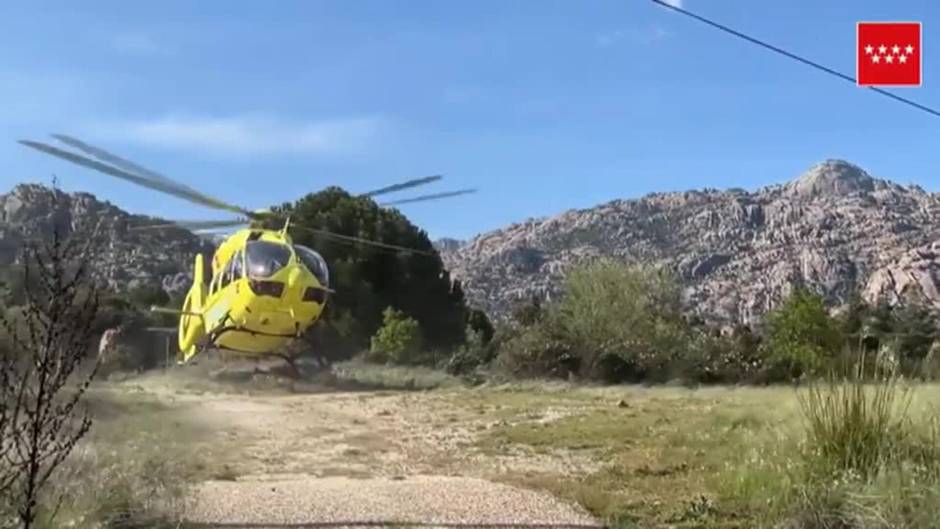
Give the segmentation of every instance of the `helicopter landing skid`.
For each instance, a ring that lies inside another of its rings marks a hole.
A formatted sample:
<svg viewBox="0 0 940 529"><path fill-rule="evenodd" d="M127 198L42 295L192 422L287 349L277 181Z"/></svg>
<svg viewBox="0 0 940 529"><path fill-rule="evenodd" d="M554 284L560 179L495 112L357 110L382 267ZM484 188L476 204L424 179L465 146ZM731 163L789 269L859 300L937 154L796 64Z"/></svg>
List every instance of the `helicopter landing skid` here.
<svg viewBox="0 0 940 529"><path fill-rule="evenodd" d="M287 364L295 377L299 378L302 374L296 362L296 356L284 353L255 353L217 345L218 339L223 335L230 332L238 332L247 333L257 336L266 336L282 338L299 338L299 332L288 334L277 334L243 328L237 325L233 325L234 321L230 318L228 313L222 319L222 325L214 330L204 335L196 343L197 352L189 358L191 360L200 356L210 349L215 349L219 351L231 351L237 354L246 355L250 354L256 358L265 358L274 357L279 358ZM184 365L190 363L189 361L177 360L178 365Z"/></svg>

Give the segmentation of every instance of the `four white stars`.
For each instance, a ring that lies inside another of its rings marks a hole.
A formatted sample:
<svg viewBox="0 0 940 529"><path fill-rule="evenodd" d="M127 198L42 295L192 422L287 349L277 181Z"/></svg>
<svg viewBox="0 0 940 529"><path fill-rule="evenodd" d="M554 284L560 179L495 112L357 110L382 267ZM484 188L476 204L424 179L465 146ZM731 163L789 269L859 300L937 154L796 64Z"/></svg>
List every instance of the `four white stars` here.
<svg viewBox="0 0 940 529"><path fill-rule="evenodd" d="M898 62L903 64L907 62L907 55L913 54L914 48L912 45L908 45L903 48L899 45L895 44L890 48L883 44L877 48L878 54L874 53L876 48L871 45L866 45L864 49L866 55L871 55L871 63L881 63L882 55L886 63L893 63L896 57ZM890 50L891 54L886 53ZM905 54L902 54L902 49Z"/></svg>

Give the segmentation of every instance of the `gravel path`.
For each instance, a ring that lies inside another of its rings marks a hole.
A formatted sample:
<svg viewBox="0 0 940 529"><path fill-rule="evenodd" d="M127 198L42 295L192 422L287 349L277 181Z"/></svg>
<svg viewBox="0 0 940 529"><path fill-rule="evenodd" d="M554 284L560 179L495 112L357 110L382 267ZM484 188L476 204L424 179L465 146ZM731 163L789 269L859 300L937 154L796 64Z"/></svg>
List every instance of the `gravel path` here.
<svg viewBox="0 0 940 529"><path fill-rule="evenodd" d="M413 524L424 527L447 526L505 526L602 527L599 522L548 495L473 478L433 476L411 476L404 479L354 479L342 477L304 478L240 481L213 481L202 484L195 492L193 502L188 509L187 520L202 526L249 527L342 527Z"/></svg>
<svg viewBox="0 0 940 529"><path fill-rule="evenodd" d="M425 527L484 526L601 527L600 523L577 506L565 503L546 493L522 489L491 481L512 472L587 473L583 461L570 456L503 453L496 454L479 449L475 443L495 424L498 407L462 406L463 395L444 392L330 392L303 394L250 393L250 386L239 392L209 385L189 386L177 375L135 380L134 391L147 391L177 411L174 419L198 426L198 432L186 443L205 460L204 476L210 478L191 491L184 518L203 527L304 527L379 526L384 523Z"/></svg>

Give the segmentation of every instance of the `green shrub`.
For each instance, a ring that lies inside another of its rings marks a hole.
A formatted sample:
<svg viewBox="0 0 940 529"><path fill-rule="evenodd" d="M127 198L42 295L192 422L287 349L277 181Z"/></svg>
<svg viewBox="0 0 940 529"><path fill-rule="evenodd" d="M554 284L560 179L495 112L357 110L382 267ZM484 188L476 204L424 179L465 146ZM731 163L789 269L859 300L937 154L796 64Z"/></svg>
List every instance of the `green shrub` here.
<svg viewBox="0 0 940 529"><path fill-rule="evenodd" d="M514 322L524 327L532 326L539 322L544 314L544 311L541 302L536 298L526 302L516 303L513 307L511 317Z"/></svg>
<svg viewBox="0 0 940 529"><path fill-rule="evenodd" d="M677 375L690 382L714 384L758 381L764 364L758 345L758 340L746 326L740 326L728 335L721 335L707 330L696 330L693 334L685 354L677 361L678 365L675 369Z"/></svg>
<svg viewBox="0 0 940 529"><path fill-rule="evenodd" d="M767 316L769 360L773 363L771 369L778 369L781 377L798 378L806 374L819 374L831 366L831 362L842 348L843 340L838 324L828 313L821 297L802 289L795 289L783 304L771 311Z"/></svg>
<svg viewBox="0 0 940 529"><path fill-rule="evenodd" d="M493 358L493 347L492 341L493 331L491 326L488 340L484 332L475 330L469 323L466 332L466 343L459 347L448 359L444 367L449 374L456 375L464 375L472 373L479 367L489 363Z"/></svg>
<svg viewBox="0 0 940 529"><path fill-rule="evenodd" d="M518 376L556 376L567 377L575 373L591 379L613 382L646 379L664 379L671 376L678 359L684 354L689 338L689 329L682 316L680 301L680 287L671 274L658 269L627 265L609 259L581 265L570 271L566 279L561 300L546 307L534 302L517 306L513 316L521 326L516 333L498 340L498 367Z"/></svg>
<svg viewBox="0 0 940 529"><path fill-rule="evenodd" d="M602 260L573 269L568 275L562 300L554 309L557 313L550 316L564 339L581 358L580 367L583 374L596 378L605 376L614 364L643 378L668 376L668 368L687 343L687 327L682 317L680 287L670 273L649 267L631 266L611 260Z"/></svg>
<svg viewBox="0 0 940 529"><path fill-rule="evenodd" d="M543 321L533 326L507 336L500 342L495 364L498 370L517 377L567 377L579 371L580 357L573 351L570 341L560 334L558 326Z"/></svg>
<svg viewBox="0 0 940 529"><path fill-rule="evenodd" d="M473 331L475 335L472 339L468 334L465 338L466 343L471 343L471 340L478 340L482 346L490 344L495 332L495 328L484 311L477 309L473 309L468 313L467 324L467 332Z"/></svg>
<svg viewBox="0 0 940 529"><path fill-rule="evenodd" d="M850 302L840 318L843 333L849 345L865 352L871 365L893 366L906 376L931 379L939 374L936 352L940 347L940 335L935 312L926 306L914 300L906 300L898 305L893 305L884 300L872 305L856 299Z"/></svg>
<svg viewBox="0 0 940 529"><path fill-rule="evenodd" d="M377 362L391 362L397 364L408 364L414 362L420 352L421 346L421 339L418 321L391 307L387 307L383 313L383 324L371 339L370 360Z"/></svg>

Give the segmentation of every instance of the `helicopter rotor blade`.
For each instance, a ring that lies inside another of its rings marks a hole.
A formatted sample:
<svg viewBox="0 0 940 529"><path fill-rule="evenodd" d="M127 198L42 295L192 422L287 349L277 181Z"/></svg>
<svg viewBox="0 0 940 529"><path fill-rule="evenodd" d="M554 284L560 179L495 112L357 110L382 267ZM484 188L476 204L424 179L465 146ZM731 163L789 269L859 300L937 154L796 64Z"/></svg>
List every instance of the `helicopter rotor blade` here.
<svg viewBox="0 0 940 529"><path fill-rule="evenodd" d="M75 138L61 134L52 134L51 136L56 139L65 144L78 149L91 156L125 171L133 173L190 191L196 195L198 192L180 183L174 181L166 177L120 157L101 148L93 146Z"/></svg>
<svg viewBox="0 0 940 529"><path fill-rule="evenodd" d="M300 229L318 235L340 241L352 243L357 243L387 249L429 256L435 255L434 253L422 250L395 245L358 237L343 235L325 230L313 228L301 225L291 224L289 228Z"/></svg>
<svg viewBox="0 0 940 529"><path fill-rule="evenodd" d="M188 221L186 220L172 221L165 223L137 226L127 228L132 231L152 230L170 228L179 228L191 230L190 231L222 228L235 227L249 224L251 219L233 219L229 220L194 220Z"/></svg>
<svg viewBox="0 0 940 529"><path fill-rule="evenodd" d="M151 178L95 160L40 142L29 140L19 140L19 143L48 154L97 171L158 191L195 203L215 209L228 211L251 217L254 213L243 208L229 204L193 191L164 177L157 179Z"/></svg>
<svg viewBox="0 0 940 529"><path fill-rule="evenodd" d="M411 198L397 200L379 204L381 206L391 206L426 201L452 197L468 194L476 193L477 189L465 189L455 191L445 192L419 196Z"/></svg>
<svg viewBox="0 0 940 529"><path fill-rule="evenodd" d="M385 194L423 185L439 180L444 177L441 175L434 175L431 176L413 179L408 181L388 186L360 194L363 197L374 197L380 195Z"/></svg>

